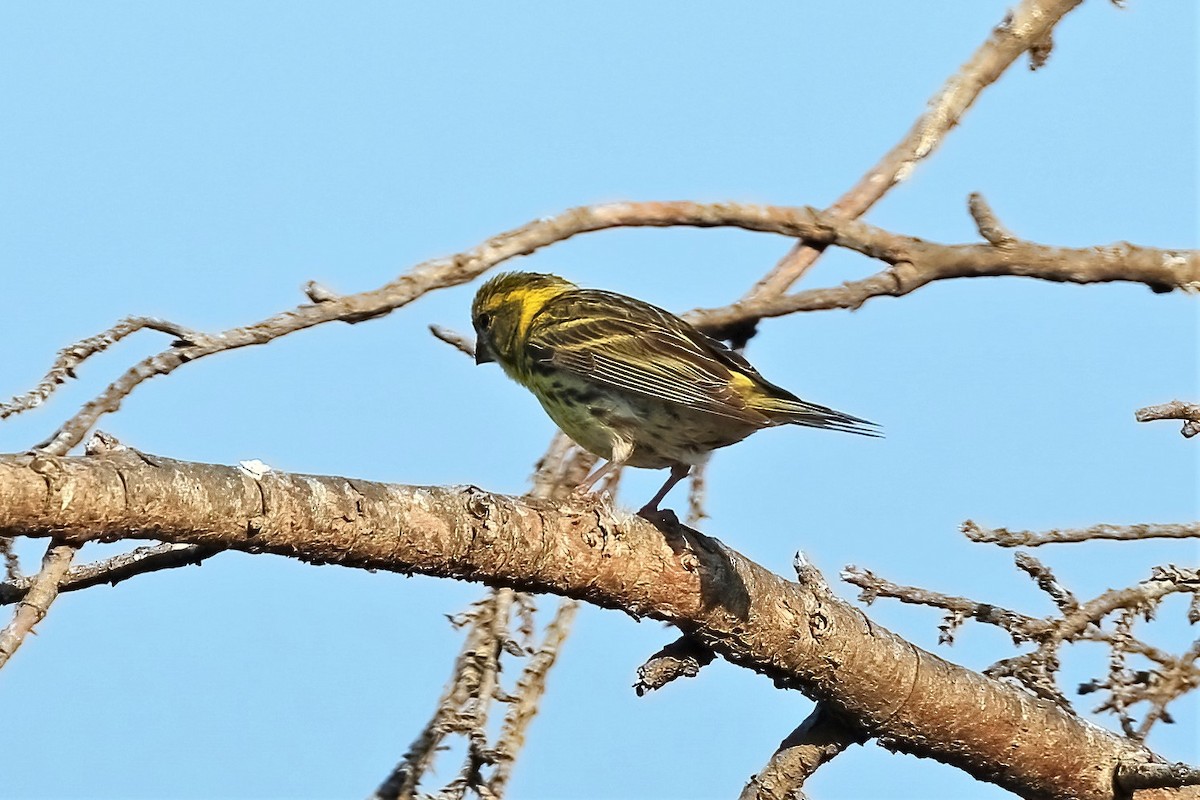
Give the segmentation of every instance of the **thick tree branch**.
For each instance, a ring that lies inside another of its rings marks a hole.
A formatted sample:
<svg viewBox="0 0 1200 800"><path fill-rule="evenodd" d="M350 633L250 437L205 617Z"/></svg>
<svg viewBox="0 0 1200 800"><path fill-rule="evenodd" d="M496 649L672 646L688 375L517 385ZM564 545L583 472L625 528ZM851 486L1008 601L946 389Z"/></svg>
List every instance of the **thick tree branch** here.
<svg viewBox="0 0 1200 800"><path fill-rule="evenodd" d="M44 555L40 569L25 586L24 593L11 620L0 632L0 669L4 666L24 641L26 637L47 614L50 606L59 596L63 582L69 572L78 548L52 540ZM132 318L121 325L90 340L86 346L78 345L83 358L104 348L117 331L124 330L123 336L144 326L162 330L170 324L144 318ZM138 454L121 444L116 438L97 430L85 449L88 455L120 454L122 458ZM42 477L50 491L55 491L61 479L56 462L51 458L36 458L31 466ZM71 448L65 442L51 443L42 453L51 456L63 455Z"/></svg>
<svg viewBox="0 0 1200 800"><path fill-rule="evenodd" d="M449 683L432 717L373 795L374 800L408 800L417 796L422 777L430 771L447 735L462 734L468 738L467 758L459 775L437 795L462 798L469 790L482 797L502 792L524 739L525 730L536 712L547 676L570 629L574 614L574 600L563 600L553 621L546 627L545 638L524 669L512 696L503 691L497 679L503 654L524 654L510 635L510 610L517 610L525 648L532 648L534 632L532 597L503 588L492 592L454 622L469 629ZM529 496L538 499L562 499L570 488L578 484L594 462L594 457L576 447L567 436L557 433L534 469ZM490 705L499 700L511 703L495 747L488 746L485 726ZM487 779L481 772L486 763L496 767Z"/></svg>
<svg viewBox="0 0 1200 800"><path fill-rule="evenodd" d="M836 217L855 218L861 216L893 187L911 175L919 162L931 155L987 86L992 85L1024 52L1031 51L1031 68L1040 67L1049 55L1052 28L1068 13L1080 4L1083 0L1023 0L992 32L989 37L927 103L926 111L916 121L908 133L827 210ZM804 240L798 243L747 295L746 302L781 295L818 259L825 243Z"/></svg>
<svg viewBox="0 0 1200 800"><path fill-rule="evenodd" d="M614 511L594 499L556 505L489 494L473 487L443 488L390 485L345 478L268 473L256 479L239 469L154 458L55 458L25 455L0 458L0 534L58 538L67 544L145 538L293 557L304 561L460 578L520 589L555 593L670 622L727 658L820 700L890 747L937 759L1027 797L1112 798L1116 765L1133 760L1154 760L1148 751L1080 720L1059 708L922 651L829 594L777 577L716 541L679 526L654 527L643 520ZM35 465L52 460L61 479L49 484Z"/></svg>

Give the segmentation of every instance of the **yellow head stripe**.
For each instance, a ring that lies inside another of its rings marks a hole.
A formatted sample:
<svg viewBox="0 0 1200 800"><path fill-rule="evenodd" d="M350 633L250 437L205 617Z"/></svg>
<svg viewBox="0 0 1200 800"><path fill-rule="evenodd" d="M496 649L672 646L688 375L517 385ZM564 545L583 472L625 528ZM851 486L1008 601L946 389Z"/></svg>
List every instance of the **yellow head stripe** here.
<svg viewBox="0 0 1200 800"><path fill-rule="evenodd" d="M476 301L480 310L493 312L503 306L514 305L518 308L517 327L520 336L524 336L534 316L554 297L577 288L574 284L554 275L531 273L501 273L482 287Z"/></svg>

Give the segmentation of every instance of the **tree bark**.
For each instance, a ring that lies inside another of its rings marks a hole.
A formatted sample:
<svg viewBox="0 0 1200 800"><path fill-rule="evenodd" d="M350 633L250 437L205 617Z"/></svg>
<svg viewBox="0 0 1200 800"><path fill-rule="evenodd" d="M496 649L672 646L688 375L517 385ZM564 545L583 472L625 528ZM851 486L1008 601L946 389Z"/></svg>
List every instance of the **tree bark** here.
<svg viewBox="0 0 1200 800"><path fill-rule="evenodd" d="M825 703L886 747L938 760L1030 798L1114 798L1117 765L1161 760L1143 748L1022 691L943 660L870 621L861 611L814 586L786 581L711 538L677 524L652 525L593 498L555 504L491 494L474 487L424 487L376 483L354 479L268 472L258 477L238 468L174 461L130 451L99 457L0 456L0 535L50 537L65 543L149 539L292 557L306 562L449 577L577 598L607 608L668 621L728 659Z"/></svg>

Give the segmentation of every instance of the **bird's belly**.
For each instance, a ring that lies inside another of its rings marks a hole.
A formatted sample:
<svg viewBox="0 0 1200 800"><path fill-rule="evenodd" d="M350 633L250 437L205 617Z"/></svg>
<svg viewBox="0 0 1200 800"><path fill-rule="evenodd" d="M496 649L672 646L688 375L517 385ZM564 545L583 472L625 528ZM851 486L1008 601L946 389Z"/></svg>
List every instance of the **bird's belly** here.
<svg viewBox="0 0 1200 800"><path fill-rule="evenodd" d="M758 429L738 421L662 401L652 401L660 407L644 422L632 456L627 463L633 466L657 468L678 464L693 465L700 463L710 451L739 442Z"/></svg>
<svg viewBox="0 0 1200 800"><path fill-rule="evenodd" d="M696 464L711 450L739 442L758 428L741 422L654 398L586 386L568 386L535 393L549 416L578 445L603 459L611 459L632 447L632 451L624 463L634 467L653 468Z"/></svg>

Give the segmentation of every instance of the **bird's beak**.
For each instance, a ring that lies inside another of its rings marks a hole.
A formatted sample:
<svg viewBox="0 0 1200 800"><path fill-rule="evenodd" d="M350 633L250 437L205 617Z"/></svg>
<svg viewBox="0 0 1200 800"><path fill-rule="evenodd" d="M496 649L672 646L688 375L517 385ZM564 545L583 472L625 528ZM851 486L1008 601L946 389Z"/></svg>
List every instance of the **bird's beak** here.
<svg viewBox="0 0 1200 800"><path fill-rule="evenodd" d="M475 351L475 363L478 365L496 361L486 344L481 341L477 341Z"/></svg>

